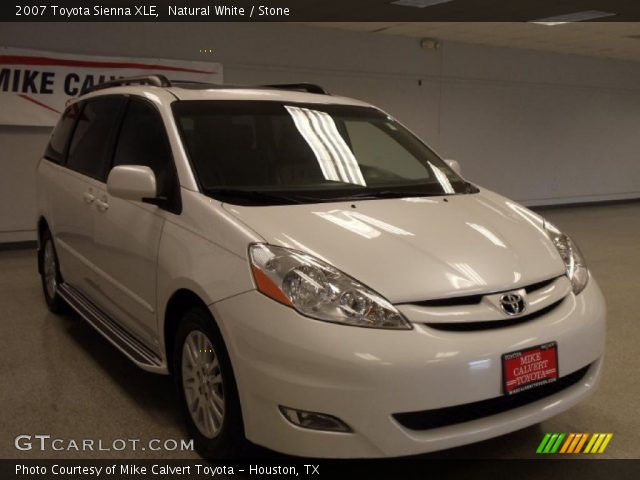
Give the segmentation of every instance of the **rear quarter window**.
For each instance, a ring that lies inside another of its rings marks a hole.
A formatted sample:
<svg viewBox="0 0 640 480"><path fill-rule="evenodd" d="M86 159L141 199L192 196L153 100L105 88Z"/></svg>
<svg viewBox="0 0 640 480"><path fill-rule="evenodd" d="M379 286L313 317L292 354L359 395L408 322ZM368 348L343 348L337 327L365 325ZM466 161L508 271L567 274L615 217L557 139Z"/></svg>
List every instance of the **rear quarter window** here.
<svg viewBox="0 0 640 480"><path fill-rule="evenodd" d="M66 152L70 137L73 131L78 115L80 109L79 104L74 104L67 108L58 122L52 133L50 140L45 151L44 157L49 160L59 164L64 164Z"/></svg>

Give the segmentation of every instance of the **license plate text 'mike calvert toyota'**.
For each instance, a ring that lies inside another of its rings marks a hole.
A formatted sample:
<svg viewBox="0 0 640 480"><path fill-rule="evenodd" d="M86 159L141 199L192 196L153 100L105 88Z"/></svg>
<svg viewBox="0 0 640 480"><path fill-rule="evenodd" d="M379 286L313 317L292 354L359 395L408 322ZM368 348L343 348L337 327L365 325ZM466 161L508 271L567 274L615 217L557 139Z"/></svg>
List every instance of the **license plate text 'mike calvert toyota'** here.
<svg viewBox="0 0 640 480"><path fill-rule="evenodd" d="M503 385L505 394L509 395L524 391L556 381L558 377L558 355L556 342L551 342L546 344L502 355Z"/></svg>

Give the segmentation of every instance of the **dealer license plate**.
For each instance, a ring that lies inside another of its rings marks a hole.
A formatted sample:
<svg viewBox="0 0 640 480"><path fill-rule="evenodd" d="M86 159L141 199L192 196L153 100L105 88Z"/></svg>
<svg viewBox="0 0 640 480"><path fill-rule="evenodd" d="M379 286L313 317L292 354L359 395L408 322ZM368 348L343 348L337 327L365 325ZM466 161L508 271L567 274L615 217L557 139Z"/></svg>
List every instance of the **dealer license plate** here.
<svg viewBox="0 0 640 480"><path fill-rule="evenodd" d="M505 395L510 395L551 383L557 380L558 376L558 351L556 342L550 342L542 345L504 354L502 356L503 387Z"/></svg>

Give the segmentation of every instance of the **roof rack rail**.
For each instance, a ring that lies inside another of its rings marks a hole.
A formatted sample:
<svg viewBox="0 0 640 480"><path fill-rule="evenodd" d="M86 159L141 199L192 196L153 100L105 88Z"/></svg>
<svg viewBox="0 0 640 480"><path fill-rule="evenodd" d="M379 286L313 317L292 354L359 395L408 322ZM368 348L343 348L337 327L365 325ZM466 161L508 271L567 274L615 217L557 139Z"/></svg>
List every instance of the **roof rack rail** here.
<svg viewBox="0 0 640 480"><path fill-rule="evenodd" d="M277 89L290 90L299 90L311 93L328 95L329 93L322 87L316 84L306 83L298 83L294 84L278 84L262 85L262 87L273 88Z"/></svg>
<svg viewBox="0 0 640 480"><path fill-rule="evenodd" d="M133 84L144 85L149 85L161 87L169 87L176 86L198 88L217 88L221 89L230 88L240 88L244 89L261 88L267 88L285 90L294 90L317 94L330 95L327 91L319 85L310 83L274 84L254 86L245 85L239 86L219 84L214 84L203 82L187 80L175 80L171 81L163 75L157 74L147 76L125 77L103 82L85 89L80 93L83 95L88 93L113 87Z"/></svg>
<svg viewBox="0 0 640 480"><path fill-rule="evenodd" d="M81 95L103 89L119 86L133 84L148 84L160 87L170 87L171 83L164 75L156 74L157 75L127 77L106 81L82 90Z"/></svg>

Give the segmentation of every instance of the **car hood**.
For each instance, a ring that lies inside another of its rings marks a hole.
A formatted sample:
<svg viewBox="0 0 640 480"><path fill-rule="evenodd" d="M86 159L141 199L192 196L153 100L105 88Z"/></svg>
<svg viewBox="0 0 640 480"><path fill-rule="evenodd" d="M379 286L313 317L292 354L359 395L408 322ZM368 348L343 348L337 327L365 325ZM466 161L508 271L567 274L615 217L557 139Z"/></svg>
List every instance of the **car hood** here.
<svg viewBox="0 0 640 480"><path fill-rule="evenodd" d="M325 261L372 288L393 303L403 303L515 289L563 274L564 266L559 254L544 232L542 218L518 204L483 189L480 193L442 197L369 200L301 205L247 207L224 204L224 208L253 230L268 243L307 252Z"/></svg>

